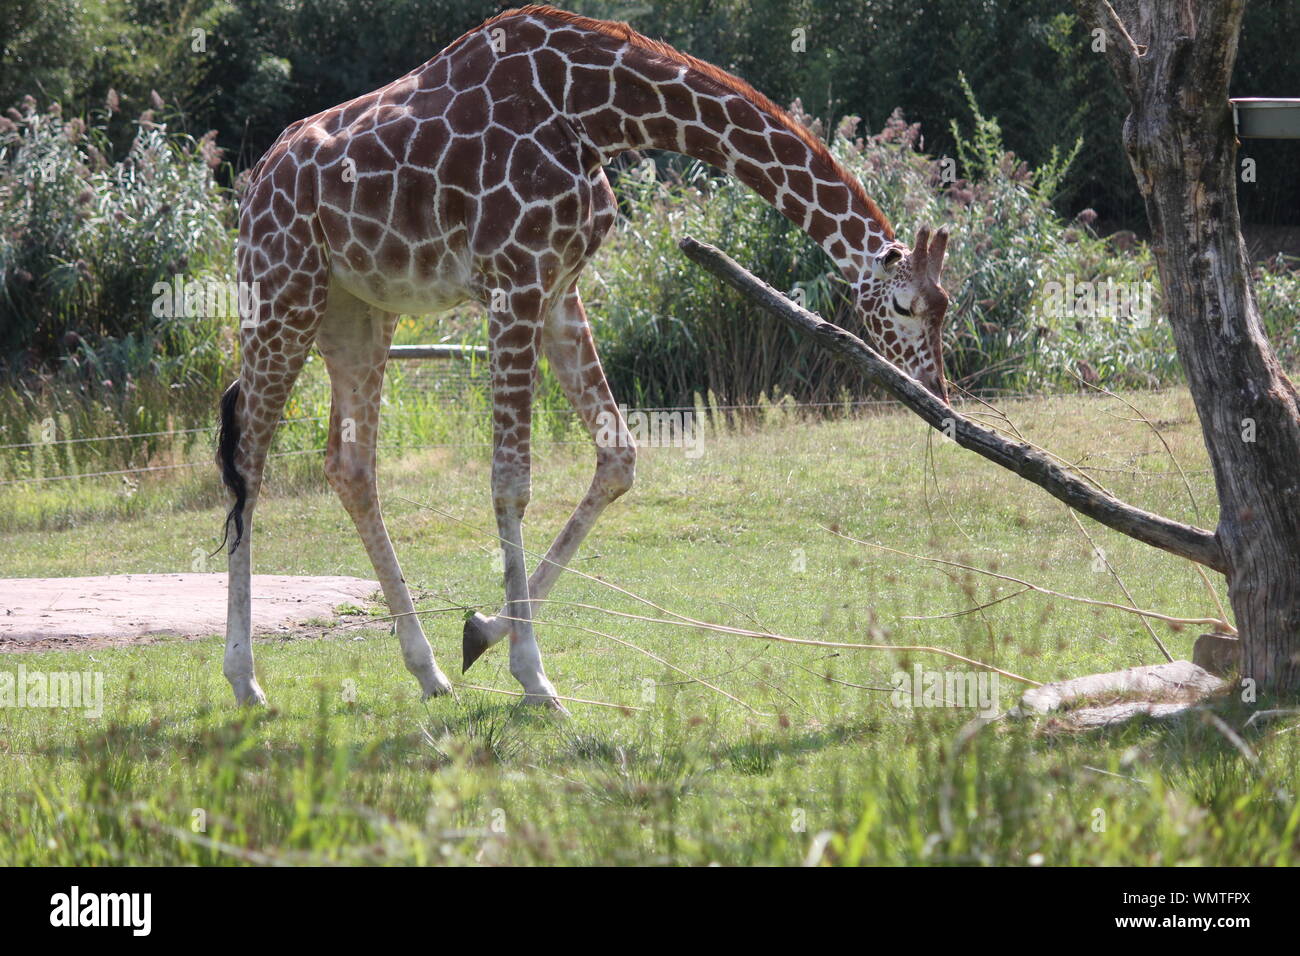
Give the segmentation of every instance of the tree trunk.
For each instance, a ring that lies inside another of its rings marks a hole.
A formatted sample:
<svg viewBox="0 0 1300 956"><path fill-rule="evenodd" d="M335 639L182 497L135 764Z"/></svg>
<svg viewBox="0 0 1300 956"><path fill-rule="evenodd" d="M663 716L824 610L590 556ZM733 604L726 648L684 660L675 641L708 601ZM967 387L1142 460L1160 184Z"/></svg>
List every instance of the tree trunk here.
<svg viewBox="0 0 1300 956"><path fill-rule="evenodd" d="M1236 199L1236 140L1227 94L1246 0L1119 0L1113 7L1102 0L1075 0L1087 20L1106 33L1106 53L1133 109L1124 125L1124 144L1145 202L1167 312L1213 466L1220 506L1217 538L1226 560L1230 599L1243 644L1243 676L1272 691L1300 691L1300 410L1296 389L1283 372L1264 334L1252 285Z"/></svg>

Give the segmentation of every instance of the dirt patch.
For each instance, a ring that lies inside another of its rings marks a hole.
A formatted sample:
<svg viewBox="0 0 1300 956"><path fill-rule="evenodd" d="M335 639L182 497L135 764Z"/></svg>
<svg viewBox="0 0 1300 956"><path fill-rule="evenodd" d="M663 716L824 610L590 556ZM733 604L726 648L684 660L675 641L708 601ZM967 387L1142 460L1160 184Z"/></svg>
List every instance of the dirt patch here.
<svg viewBox="0 0 1300 956"><path fill-rule="evenodd" d="M0 650L80 649L117 644L153 643L161 636L193 637L224 633L226 610L226 575L221 573L119 575L73 578L0 578ZM252 610L254 634L284 634L308 619L333 619L340 604L366 605L380 587L375 581L349 577L253 575Z"/></svg>

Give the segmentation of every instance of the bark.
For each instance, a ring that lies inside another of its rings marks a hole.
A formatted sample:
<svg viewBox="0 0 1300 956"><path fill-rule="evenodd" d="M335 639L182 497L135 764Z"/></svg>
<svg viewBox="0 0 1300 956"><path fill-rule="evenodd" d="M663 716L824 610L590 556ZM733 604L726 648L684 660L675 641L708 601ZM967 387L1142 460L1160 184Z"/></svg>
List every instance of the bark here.
<svg viewBox="0 0 1300 956"><path fill-rule="evenodd" d="M1236 197L1237 155L1228 92L1245 0L1122 0L1114 6L1102 0L1075 0L1086 22L1107 32L1106 55L1132 107L1124 127L1124 144L1145 203L1167 312L1212 463L1221 511L1216 536L1226 561L1229 595L1242 643L1242 673L1269 690L1300 691L1300 400L1266 339L1251 282L1251 267L1241 233Z"/></svg>

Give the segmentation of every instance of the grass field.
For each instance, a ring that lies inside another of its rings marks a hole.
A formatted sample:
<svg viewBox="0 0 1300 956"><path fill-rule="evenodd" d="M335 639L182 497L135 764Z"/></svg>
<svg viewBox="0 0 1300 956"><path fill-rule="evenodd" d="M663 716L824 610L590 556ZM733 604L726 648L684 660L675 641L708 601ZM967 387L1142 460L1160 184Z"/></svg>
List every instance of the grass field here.
<svg viewBox="0 0 1300 956"><path fill-rule="evenodd" d="M572 703L569 721L518 708L512 697L461 687L458 698L422 703L386 625L308 627L255 648L268 711L238 713L221 672L222 638L174 639L141 648L3 655L0 669L103 672L106 708L99 720L58 709L0 708L0 864L356 863L851 864L1289 864L1300 854L1296 735L1285 721L1244 726L1251 709L1229 697L1213 712L1243 737L1245 752L1204 714L1086 734L1002 719L969 736L971 708L899 706L890 691L895 671L964 669L940 655L800 647L637 620L558 603L547 606L538 632L549 673L560 693L640 710ZM828 531L1010 574L1062 592L1124 603L1125 597L1065 508L1042 492L947 442L933 440L934 477L927 483L927 429L916 419L893 410L818 424L776 413L744 430L709 432L700 458L667 447L642 451L636 489L610 509L583 549L575 567L681 614L744 628L831 642L936 645L1041 682L1163 660L1137 617L1029 592L963 616L939 618L1016 592L1015 585L855 544ZM419 588L426 628L443 668L457 680L514 691L503 646L458 677L463 608L500 603L491 527L486 448L436 449L381 463L386 515L409 582ZM103 490L8 488L1 495L0 577L191 571L196 550L216 546L221 500L213 475L162 475L129 491L135 504L124 518L103 517ZM1087 466L1111 491L1152 510L1213 528L1214 494L1189 397L1177 392L1128 395L1162 430L1186 472L1192 498L1157 437L1124 406L1107 398L1067 397L1007 403L1006 410L1030 439ZM254 561L257 572L372 576L363 549L341 508L306 457L278 461L259 511ZM1215 605L1191 565L1084 522L1138 604L1173 616L1210 616ZM589 480L590 449L553 443L539 450L526 543L542 551ZM663 616L594 580L565 575L552 598L648 616ZM1155 629L1176 658L1189 658L1197 627ZM997 686L1000 708L1013 706L1024 686L1004 677Z"/></svg>

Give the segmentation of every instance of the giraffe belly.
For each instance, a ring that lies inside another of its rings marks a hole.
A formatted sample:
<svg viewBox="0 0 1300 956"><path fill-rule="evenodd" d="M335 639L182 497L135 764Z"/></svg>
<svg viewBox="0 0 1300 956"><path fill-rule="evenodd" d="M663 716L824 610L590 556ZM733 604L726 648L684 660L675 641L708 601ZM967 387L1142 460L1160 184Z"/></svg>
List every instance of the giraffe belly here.
<svg viewBox="0 0 1300 956"><path fill-rule="evenodd" d="M354 295L373 306L388 312L418 315L442 312L468 301L474 297L469 281L468 271L455 268L419 276L378 274L374 272L359 272L342 263L335 262L332 272L333 279Z"/></svg>

